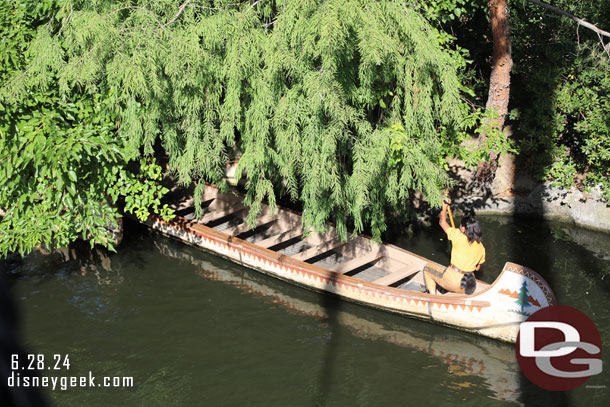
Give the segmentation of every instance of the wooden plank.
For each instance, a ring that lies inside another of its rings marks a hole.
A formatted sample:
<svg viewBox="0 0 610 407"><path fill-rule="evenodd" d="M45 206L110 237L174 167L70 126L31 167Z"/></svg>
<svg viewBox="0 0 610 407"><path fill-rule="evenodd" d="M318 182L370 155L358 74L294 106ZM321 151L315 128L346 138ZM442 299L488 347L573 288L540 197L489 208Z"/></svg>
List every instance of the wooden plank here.
<svg viewBox="0 0 610 407"><path fill-rule="evenodd" d="M170 204L169 207L175 210L175 211L179 211L192 206L194 205L194 201L193 197L189 197L188 199Z"/></svg>
<svg viewBox="0 0 610 407"><path fill-rule="evenodd" d="M377 251L369 253L368 255L358 257L346 262L338 264L332 269L332 271L340 274L344 274L372 262L377 260L383 257L383 254Z"/></svg>
<svg viewBox="0 0 610 407"><path fill-rule="evenodd" d="M410 282L417 283L423 286L425 286L425 283L423 275L423 271L421 272L416 274L410 281Z"/></svg>
<svg viewBox="0 0 610 407"><path fill-rule="evenodd" d="M176 214L183 217L188 220L195 220L195 211L194 202L192 198L189 201L176 210ZM203 210L207 212L207 209L211 203L216 198L214 198L202 202Z"/></svg>
<svg viewBox="0 0 610 407"><path fill-rule="evenodd" d="M263 240L256 242L256 245L266 248L268 248L289 240L301 236L303 233L302 228L295 228L288 231L284 231Z"/></svg>
<svg viewBox="0 0 610 407"><path fill-rule="evenodd" d="M247 208L242 204L235 204L237 205L230 206L226 208L208 213L199 220L197 222L202 224L206 224L222 218L229 215L235 214L242 211Z"/></svg>
<svg viewBox="0 0 610 407"><path fill-rule="evenodd" d="M222 232L233 236L236 236L251 229L245 222L238 225L222 230ZM277 221L277 215L270 214L257 218L256 222L255 227L258 227L271 222Z"/></svg>
<svg viewBox="0 0 610 407"><path fill-rule="evenodd" d="M188 195L181 198L185 200L183 200L170 204L169 207L177 211L182 210L188 207L194 207L194 198L192 195ZM206 187L204 194L202 198L202 205L205 205L205 203L212 201L218 198L222 194L218 189ZM166 194L167 195L171 193L171 191Z"/></svg>
<svg viewBox="0 0 610 407"><path fill-rule="evenodd" d="M291 257L297 260L306 261L314 257L334 249L344 245L348 242L344 242L339 239L333 239L335 240L328 241L316 246L310 248Z"/></svg>
<svg viewBox="0 0 610 407"><path fill-rule="evenodd" d="M401 280L417 272L422 269L419 265L415 265L411 264L395 272L391 273L376 280L372 283L388 286Z"/></svg>

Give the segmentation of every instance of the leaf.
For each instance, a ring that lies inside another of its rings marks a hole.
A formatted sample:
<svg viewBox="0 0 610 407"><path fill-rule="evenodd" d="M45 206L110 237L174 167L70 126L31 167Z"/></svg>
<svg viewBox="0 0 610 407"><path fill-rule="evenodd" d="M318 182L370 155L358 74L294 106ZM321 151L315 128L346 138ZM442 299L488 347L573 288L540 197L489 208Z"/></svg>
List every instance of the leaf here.
<svg viewBox="0 0 610 407"><path fill-rule="evenodd" d="M65 194L62 201L64 205L68 210L72 208L73 206L73 201L70 195L66 194Z"/></svg>
<svg viewBox="0 0 610 407"><path fill-rule="evenodd" d="M69 183L67 185L66 183L66 188L70 194L71 195L73 196L76 195L76 189L74 185L75 184Z"/></svg>
<svg viewBox="0 0 610 407"><path fill-rule="evenodd" d="M62 190L64 185L64 181L62 176L60 176L56 178L56 186L55 184L56 189L60 191Z"/></svg>

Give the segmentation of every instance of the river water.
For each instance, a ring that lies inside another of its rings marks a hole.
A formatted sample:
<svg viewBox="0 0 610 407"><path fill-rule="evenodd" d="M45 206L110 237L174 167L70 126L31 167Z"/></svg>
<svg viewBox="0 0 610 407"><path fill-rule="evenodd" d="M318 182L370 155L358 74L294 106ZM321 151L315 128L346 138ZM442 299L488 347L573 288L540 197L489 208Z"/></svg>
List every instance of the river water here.
<svg viewBox="0 0 610 407"><path fill-rule="evenodd" d="M28 353L44 354L48 362L56 354L69 357L70 369L48 371L48 376L77 376L91 374L95 377L133 377L133 388L78 388L47 390L43 393L54 406L382 406L459 405L606 406L610 400L610 359L606 350L603 354L604 372L590 379L585 386L566 392L547 392L530 383L521 373L516 362L514 346L440 326L366 308L292 286L152 232L131 228L117 255L81 248L50 256L33 254L21 262L6 262L2 264L20 313L22 340ZM610 235L555 222L487 216L481 218L488 258L479 278L492 282L508 259L538 271L552 286L560 303L581 309L597 324L605 347L610 344ZM438 226L407 232L396 240L395 244L442 263L448 263L449 247Z"/></svg>

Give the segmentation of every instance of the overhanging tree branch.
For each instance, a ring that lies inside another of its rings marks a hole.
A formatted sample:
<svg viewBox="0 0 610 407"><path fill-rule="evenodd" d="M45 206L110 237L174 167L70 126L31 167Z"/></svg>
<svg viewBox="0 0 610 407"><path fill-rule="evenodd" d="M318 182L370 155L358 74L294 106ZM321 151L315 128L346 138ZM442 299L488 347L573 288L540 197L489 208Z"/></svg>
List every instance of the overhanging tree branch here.
<svg viewBox="0 0 610 407"><path fill-rule="evenodd" d="M190 2L190 0L188 0L182 4L179 8L178 12L177 13L170 21L166 23L166 26L172 24L178 18L185 8Z"/></svg>
<svg viewBox="0 0 610 407"><path fill-rule="evenodd" d="M554 12L569 18L573 20L579 24L594 31L600 36L610 37L610 32L605 31L600 29L595 25L584 20L572 14L552 5L543 2L538 0L526 0L529 2L540 6L550 10Z"/></svg>

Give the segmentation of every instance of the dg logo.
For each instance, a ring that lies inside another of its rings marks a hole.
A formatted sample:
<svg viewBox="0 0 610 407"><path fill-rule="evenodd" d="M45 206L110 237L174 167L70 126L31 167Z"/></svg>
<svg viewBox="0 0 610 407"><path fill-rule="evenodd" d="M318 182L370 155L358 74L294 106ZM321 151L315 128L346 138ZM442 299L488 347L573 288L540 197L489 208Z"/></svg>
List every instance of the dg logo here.
<svg viewBox="0 0 610 407"><path fill-rule="evenodd" d="M520 331L516 341L516 354L518 362L525 376L533 383L544 389L554 391L563 391L572 389L585 383L589 378L602 372L601 347L601 340L599 332L595 324L582 312L574 308L566 306L550 306L536 312L520 325Z"/></svg>

